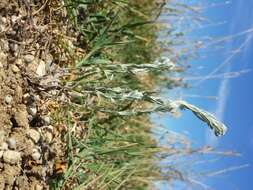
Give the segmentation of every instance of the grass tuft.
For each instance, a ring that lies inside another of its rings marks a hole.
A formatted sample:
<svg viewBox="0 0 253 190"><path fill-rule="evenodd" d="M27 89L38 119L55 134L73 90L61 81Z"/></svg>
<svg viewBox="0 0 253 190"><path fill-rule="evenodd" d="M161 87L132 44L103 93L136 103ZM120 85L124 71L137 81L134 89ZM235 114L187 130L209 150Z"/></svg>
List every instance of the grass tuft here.
<svg viewBox="0 0 253 190"><path fill-rule="evenodd" d="M176 62L161 56L160 45L157 41L157 34L159 27L155 21L165 3L160 3L156 1L142 0L133 1L115 0L106 1L96 0L64 0L64 5L67 11L69 22L77 39L74 45L80 49L82 53L77 53L72 56L71 64L67 65L67 74L63 77L61 87L66 100L54 115L55 123L61 126L65 126L66 130L62 139L66 143L67 169L61 176L51 181L51 189L92 189L96 190L109 189L148 189L154 180L168 179L179 176L175 168L163 173L158 163L167 155L180 155L177 151L158 145L151 135L152 126L149 117L149 113L165 112L174 113L181 109L187 109L193 112L198 118L207 123L217 136L224 135L227 128L209 113L183 101L164 99L156 96L155 87L163 74L182 72L182 66Z"/></svg>

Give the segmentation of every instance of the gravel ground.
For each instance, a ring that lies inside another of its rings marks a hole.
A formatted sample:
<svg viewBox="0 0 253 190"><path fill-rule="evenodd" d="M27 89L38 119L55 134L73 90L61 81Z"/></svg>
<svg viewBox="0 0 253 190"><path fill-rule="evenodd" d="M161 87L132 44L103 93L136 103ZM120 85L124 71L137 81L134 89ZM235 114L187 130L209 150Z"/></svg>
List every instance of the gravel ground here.
<svg viewBox="0 0 253 190"><path fill-rule="evenodd" d="M48 181L56 176L55 165L64 159L65 148L61 140L61 132L52 121L50 114L54 106L58 107L56 98L60 93L54 88L47 89L46 86L57 86L59 82L59 65L63 64L66 59L65 55L57 52L57 47L54 45L57 38L58 26L52 27L49 22L56 21L49 13L49 7L59 6L53 3L58 1L51 1L49 6L48 1L26 0L14 1L2 0L0 3L0 189L22 189L37 190L48 189ZM59 18L64 18L61 12L56 12L52 15L60 15ZM61 28L61 34L67 29Z"/></svg>

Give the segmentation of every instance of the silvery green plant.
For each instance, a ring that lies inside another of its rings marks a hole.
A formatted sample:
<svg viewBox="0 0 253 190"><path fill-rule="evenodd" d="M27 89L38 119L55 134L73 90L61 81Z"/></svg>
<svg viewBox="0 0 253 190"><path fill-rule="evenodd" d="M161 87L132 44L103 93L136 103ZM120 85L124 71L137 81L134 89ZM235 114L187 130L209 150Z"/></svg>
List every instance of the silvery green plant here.
<svg viewBox="0 0 253 190"><path fill-rule="evenodd" d="M123 89L119 87L115 88L106 88L102 87L98 88L92 88L84 87L79 93L80 97L83 94L90 94L94 95L108 99L112 102L123 101L133 101L138 102L143 101L147 102L152 103L151 107L143 109L133 109L121 111L117 110L110 110L98 107L99 111L113 114L123 116L130 116L144 114L148 114L158 112L177 112L177 110L181 110L186 109L192 111L192 113L209 126L214 132L215 136L221 136L225 134L228 128L221 122L216 119L214 115L193 105L181 100L164 100L161 98L153 96L151 92L139 91L137 90Z"/></svg>
<svg viewBox="0 0 253 190"><path fill-rule="evenodd" d="M121 116L128 116L144 114L148 114L158 112L168 112L174 114L180 113L179 110L185 109L189 110L197 117L208 125L214 132L215 136L221 136L225 134L227 130L226 126L215 118L215 116L210 113L184 101L180 100L173 100L167 99L165 100L159 97L153 96L154 92L142 91L135 89L127 89L119 87L109 88L102 85L95 86L89 85L89 77L95 75L100 77L106 75L106 79L112 80L114 76L118 73L122 73L135 74L147 72L157 71L161 71L172 72L177 66L169 58L163 57L158 60L150 64L130 64L114 63L108 60L104 59L94 59L87 63L83 65L82 69L79 70L78 77L73 81L67 82L66 87L72 91L68 95L84 99L86 95L90 95L105 98L103 99L108 100L112 103L117 104L117 102L143 102L151 103L152 106L144 109L134 108L129 109L125 110L119 110L107 109L102 107L98 107L97 110L108 113Z"/></svg>
<svg viewBox="0 0 253 190"><path fill-rule="evenodd" d="M124 74L128 73L129 74L137 75L141 73L145 73L155 71L161 71L172 72L178 70L178 66L176 66L170 59L163 57L159 60L157 60L152 63L137 64L131 63L125 64L117 62L113 62L109 60L105 59L93 59L83 65L82 69L77 69L79 77L73 82L73 85L77 86L76 82L79 82L86 79L88 77L92 76L96 76L101 77L99 76L105 75L108 79L112 80L115 76L116 74L120 74L120 73Z"/></svg>

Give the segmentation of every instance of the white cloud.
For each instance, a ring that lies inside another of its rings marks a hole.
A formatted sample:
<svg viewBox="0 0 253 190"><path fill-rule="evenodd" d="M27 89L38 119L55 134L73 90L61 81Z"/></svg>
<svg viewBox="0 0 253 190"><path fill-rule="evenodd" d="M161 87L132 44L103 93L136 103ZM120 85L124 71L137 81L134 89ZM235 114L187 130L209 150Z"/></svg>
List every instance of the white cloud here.
<svg viewBox="0 0 253 190"><path fill-rule="evenodd" d="M218 100L217 107L215 111L215 113L216 117L220 120L223 120L224 119L224 115L226 106L227 100L229 93L229 78L226 78L222 80L218 91Z"/></svg>
<svg viewBox="0 0 253 190"><path fill-rule="evenodd" d="M217 118L222 121L223 119L224 121L224 115L226 108L227 100L229 93L229 80L230 79L226 78L221 81L220 86L218 92L218 100L216 109L214 113ZM206 130L206 142L208 145L215 146L218 144L218 139L210 130ZM227 70L229 70L230 66Z"/></svg>

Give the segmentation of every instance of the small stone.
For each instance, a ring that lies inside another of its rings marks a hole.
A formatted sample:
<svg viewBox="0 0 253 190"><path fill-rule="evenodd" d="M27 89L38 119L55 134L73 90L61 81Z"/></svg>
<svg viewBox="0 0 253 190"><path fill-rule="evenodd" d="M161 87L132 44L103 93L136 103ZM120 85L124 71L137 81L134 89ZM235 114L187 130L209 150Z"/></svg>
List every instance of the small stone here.
<svg viewBox="0 0 253 190"><path fill-rule="evenodd" d="M10 51L9 50L9 42L4 40L0 40L0 42L3 42L2 49L3 50L6 52Z"/></svg>
<svg viewBox="0 0 253 190"><path fill-rule="evenodd" d="M15 65L22 65L23 61L22 63L22 59L16 59L15 63L17 64Z"/></svg>
<svg viewBox="0 0 253 190"><path fill-rule="evenodd" d="M19 128L20 127L25 127L25 128L29 127L28 120L28 114L26 110L26 106L25 105L21 105L17 112L15 113L14 118Z"/></svg>
<svg viewBox="0 0 253 190"><path fill-rule="evenodd" d="M37 112L37 108L35 107L28 107L28 113L32 115L32 116L36 116Z"/></svg>
<svg viewBox="0 0 253 190"><path fill-rule="evenodd" d="M45 142L50 143L51 143L53 139L53 135L52 132L48 131L45 131L44 134L44 138Z"/></svg>
<svg viewBox="0 0 253 190"><path fill-rule="evenodd" d="M35 190L43 190L43 186L38 184L35 185Z"/></svg>
<svg viewBox="0 0 253 190"><path fill-rule="evenodd" d="M15 93L17 98L22 99L23 92L22 88L18 85L16 87L16 93Z"/></svg>
<svg viewBox="0 0 253 190"><path fill-rule="evenodd" d="M45 59L47 66L51 66L53 61L53 56L51 54L47 54Z"/></svg>
<svg viewBox="0 0 253 190"><path fill-rule="evenodd" d="M30 97L30 94L29 93L25 93L23 96L24 99L26 99Z"/></svg>
<svg viewBox="0 0 253 190"><path fill-rule="evenodd" d="M45 130L46 130L51 133L53 133L54 127L51 125L47 126L46 125Z"/></svg>
<svg viewBox="0 0 253 190"><path fill-rule="evenodd" d="M16 183L19 189L30 189L29 182L28 184L28 179L26 175L22 175L22 177L20 174L18 177L17 175Z"/></svg>
<svg viewBox="0 0 253 190"><path fill-rule="evenodd" d="M1 147L0 145L0 150L8 150L8 144L4 142L5 143L2 143Z"/></svg>
<svg viewBox="0 0 253 190"><path fill-rule="evenodd" d="M39 161L41 157L41 155L40 153L37 149L33 149L32 157L35 161Z"/></svg>
<svg viewBox="0 0 253 190"><path fill-rule="evenodd" d="M35 101L40 101L40 96L38 95L34 95L33 97Z"/></svg>
<svg viewBox="0 0 253 190"><path fill-rule="evenodd" d="M15 149L16 147L16 140L13 138L9 138L7 141L8 147L11 149Z"/></svg>
<svg viewBox="0 0 253 190"><path fill-rule="evenodd" d="M20 70L16 65L12 65L12 68L11 68L14 73L18 73Z"/></svg>
<svg viewBox="0 0 253 190"><path fill-rule="evenodd" d="M9 43L9 46L10 50L16 54L17 54L19 48L18 44L13 43Z"/></svg>
<svg viewBox="0 0 253 190"><path fill-rule="evenodd" d="M30 63L35 59L33 55L29 54L28 54L24 56L24 60L26 63Z"/></svg>
<svg viewBox="0 0 253 190"><path fill-rule="evenodd" d="M35 142L33 143L38 143L38 142L40 139L40 133L34 129L29 129L28 134L28 136Z"/></svg>
<svg viewBox="0 0 253 190"><path fill-rule="evenodd" d="M25 93L22 98L23 98L23 100L27 105L27 103L30 104L31 99L30 101L31 98L29 97L31 97L29 93Z"/></svg>
<svg viewBox="0 0 253 190"><path fill-rule="evenodd" d="M1 175L0 178L0 189L5 189L5 177Z"/></svg>
<svg viewBox="0 0 253 190"><path fill-rule="evenodd" d="M36 49L39 49L40 48L40 44L39 43L35 43Z"/></svg>
<svg viewBox="0 0 253 190"><path fill-rule="evenodd" d="M6 135L6 132L4 130L0 130L0 144L3 143L4 143Z"/></svg>
<svg viewBox="0 0 253 190"><path fill-rule="evenodd" d="M36 73L39 77L41 77L45 75L46 75L46 67L45 62L41 60L37 68Z"/></svg>
<svg viewBox="0 0 253 190"><path fill-rule="evenodd" d="M0 32L4 32L6 29L7 28L3 25L0 25Z"/></svg>
<svg viewBox="0 0 253 190"><path fill-rule="evenodd" d="M7 95L6 97L5 95L5 101L8 105L9 104L11 103L13 99L11 95Z"/></svg>
<svg viewBox="0 0 253 190"><path fill-rule="evenodd" d="M0 24L6 24L7 22L7 21L6 17L0 16Z"/></svg>
<svg viewBox="0 0 253 190"><path fill-rule="evenodd" d="M32 115L28 115L28 121L31 122L32 121L34 117Z"/></svg>
<svg viewBox="0 0 253 190"><path fill-rule="evenodd" d="M3 156L4 151L0 150L0 160Z"/></svg>
<svg viewBox="0 0 253 190"><path fill-rule="evenodd" d="M48 166L46 166L42 168L41 171L41 175L43 178L47 176L48 170Z"/></svg>
<svg viewBox="0 0 253 190"><path fill-rule="evenodd" d="M1 52L0 53L0 60L2 65L4 65L7 61L7 55L5 53Z"/></svg>
<svg viewBox="0 0 253 190"><path fill-rule="evenodd" d="M10 36L16 35L16 31L14 30L12 29L14 28L10 28L10 30L7 30L6 33L8 35L12 35Z"/></svg>
<svg viewBox="0 0 253 190"><path fill-rule="evenodd" d="M16 180L16 175L17 177L20 173L22 169L21 167L17 165L5 164L4 165L4 171L2 171L1 175L3 175L5 179L5 188L3 189L8 190L13 190L13 185Z"/></svg>
<svg viewBox="0 0 253 190"><path fill-rule="evenodd" d="M13 24L17 21L18 17L14 15L12 17L11 15L11 20Z"/></svg>
<svg viewBox="0 0 253 190"><path fill-rule="evenodd" d="M60 101L63 102L67 100L67 96L63 93L62 94L59 98Z"/></svg>
<svg viewBox="0 0 253 190"><path fill-rule="evenodd" d="M57 95L59 91L55 90L51 90L50 93L51 95L56 96Z"/></svg>
<svg viewBox="0 0 253 190"><path fill-rule="evenodd" d="M50 125L50 117L48 116L43 116L42 118L45 124L46 125Z"/></svg>
<svg viewBox="0 0 253 190"><path fill-rule="evenodd" d="M21 153L16 151L10 150L8 150L3 153L3 158L4 162L12 164L14 164L18 163L21 159Z"/></svg>
<svg viewBox="0 0 253 190"><path fill-rule="evenodd" d="M32 73L36 73L36 71L38 66L38 62L39 62L37 58L36 57L33 61L27 64L26 69L27 71Z"/></svg>

